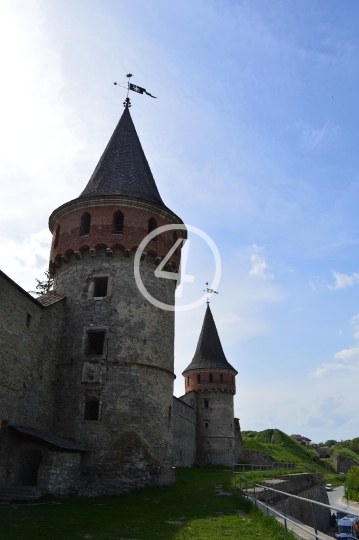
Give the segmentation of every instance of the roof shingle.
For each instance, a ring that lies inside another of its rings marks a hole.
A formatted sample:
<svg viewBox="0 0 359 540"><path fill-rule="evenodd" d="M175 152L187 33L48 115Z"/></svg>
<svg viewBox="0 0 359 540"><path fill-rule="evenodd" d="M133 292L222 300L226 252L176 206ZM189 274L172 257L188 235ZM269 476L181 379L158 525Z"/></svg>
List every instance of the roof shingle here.
<svg viewBox="0 0 359 540"><path fill-rule="evenodd" d="M228 362L223 351L223 350L215 323L209 305L207 307L201 332L195 353L191 363L187 367L184 371L183 375L188 371L200 369L212 369L214 368L231 370L237 374L237 372Z"/></svg>
<svg viewBox="0 0 359 540"><path fill-rule="evenodd" d="M69 440L62 437L48 430L36 428L25 426L18 426L9 424L9 428L14 431L18 434L25 437L43 444L54 449L71 452L88 452L89 450L74 441Z"/></svg>
<svg viewBox="0 0 359 540"><path fill-rule="evenodd" d="M114 195L119 195L142 199L165 207L161 198L139 139L128 108L126 107L112 136L92 175L80 198L93 196Z"/></svg>

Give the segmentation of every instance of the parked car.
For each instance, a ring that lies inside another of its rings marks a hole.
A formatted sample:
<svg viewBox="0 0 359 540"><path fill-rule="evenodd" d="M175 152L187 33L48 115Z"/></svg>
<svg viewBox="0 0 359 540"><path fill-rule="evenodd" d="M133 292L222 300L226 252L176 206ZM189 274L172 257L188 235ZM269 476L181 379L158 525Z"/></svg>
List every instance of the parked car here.
<svg viewBox="0 0 359 540"><path fill-rule="evenodd" d="M329 483L330 484L326 484L325 486L325 489L328 491L332 491L333 489L333 485Z"/></svg>

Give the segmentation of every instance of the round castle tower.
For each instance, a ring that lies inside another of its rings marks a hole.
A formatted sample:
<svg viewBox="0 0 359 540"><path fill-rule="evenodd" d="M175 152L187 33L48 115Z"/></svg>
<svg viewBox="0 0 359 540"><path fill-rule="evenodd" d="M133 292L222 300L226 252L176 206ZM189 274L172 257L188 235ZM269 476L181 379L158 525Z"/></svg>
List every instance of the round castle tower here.
<svg viewBox="0 0 359 540"><path fill-rule="evenodd" d="M83 457L76 489L80 494L116 493L145 485L172 482L171 458L172 452L172 411L174 368L174 313L157 308L146 300L137 287L134 276L134 254L141 241L149 232L163 225L183 224L182 220L163 203L132 121L128 99L124 112L87 186L79 197L57 208L49 217L49 226L53 236L50 258L50 270L54 278L54 290L67 297L55 392L55 411L54 430L65 437L74 438L87 446L90 452ZM141 257L140 272L145 287L156 299L173 306L176 280L156 278L154 272L156 266L167 254L177 239L186 236L184 230L170 230L159 235L149 242ZM177 249L167 263L166 270L176 272L180 263L180 249Z"/></svg>
<svg viewBox="0 0 359 540"><path fill-rule="evenodd" d="M185 380L185 391L187 395L193 391L197 393L196 405L197 415L197 465L202 466L209 464L233 465L236 459L236 449L233 398L235 391L235 377L238 373L226 360L209 304L208 303L201 332L194 357L183 373Z"/></svg>

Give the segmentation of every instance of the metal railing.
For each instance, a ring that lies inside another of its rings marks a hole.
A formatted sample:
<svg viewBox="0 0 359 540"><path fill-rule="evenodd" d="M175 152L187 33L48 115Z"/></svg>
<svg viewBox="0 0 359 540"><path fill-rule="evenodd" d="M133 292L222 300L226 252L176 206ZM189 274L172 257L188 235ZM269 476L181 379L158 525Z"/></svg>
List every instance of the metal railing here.
<svg viewBox="0 0 359 540"><path fill-rule="evenodd" d="M323 536L318 532L316 507L320 507L328 509L331 514L331 510L343 512L343 508L337 507L288 493L253 481L248 478L243 476L239 473L234 473L233 478L233 486L247 499L254 503L260 510L283 520L286 531L288 531L288 523L292 524L309 535L317 540L327 540L328 535ZM302 523L287 514L285 506L285 498L289 499L293 499L310 504L313 523L313 528L309 528ZM276 494L281 501L282 512L267 503L268 495L268 491ZM350 510L347 514L359 518L359 514ZM290 530L300 538L302 538L292 529Z"/></svg>
<svg viewBox="0 0 359 540"><path fill-rule="evenodd" d="M234 464L232 470L233 468L233 475L235 475L246 472L251 471L257 471L276 470L280 469L291 470L296 469L303 470L307 470L307 466L301 463L285 462L274 462L268 465L244 464Z"/></svg>

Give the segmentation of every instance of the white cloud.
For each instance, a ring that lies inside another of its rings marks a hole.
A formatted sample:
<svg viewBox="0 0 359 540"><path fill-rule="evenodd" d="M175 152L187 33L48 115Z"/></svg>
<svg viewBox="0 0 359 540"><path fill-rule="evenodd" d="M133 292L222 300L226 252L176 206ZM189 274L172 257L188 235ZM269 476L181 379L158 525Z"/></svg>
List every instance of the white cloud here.
<svg viewBox="0 0 359 540"><path fill-rule="evenodd" d="M253 248L255 253L251 255L251 259L252 265L251 269L248 273L253 276L258 276L264 279L274 279L274 274L270 272L271 269L266 262L265 259L260 256L258 252L262 249L254 244Z"/></svg>
<svg viewBox="0 0 359 540"><path fill-rule="evenodd" d="M355 273L350 276L351 275L343 274L338 272L332 271L333 276L335 280L335 282L334 286L328 286L328 288L332 290L343 289L359 284L359 273Z"/></svg>
<svg viewBox="0 0 359 540"><path fill-rule="evenodd" d="M358 361L359 363L359 346L356 346L348 349L344 349L334 354L334 359L339 359L348 362Z"/></svg>
<svg viewBox="0 0 359 540"><path fill-rule="evenodd" d="M1 269L15 281L22 284L25 289L33 289L35 285L34 277L43 279L42 272L48 268L49 253L51 241L51 235L48 229L45 229L32 234L22 242L11 241L0 241L0 251L2 254Z"/></svg>
<svg viewBox="0 0 359 540"><path fill-rule="evenodd" d="M337 140L340 132L339 126L333 127L328 126L326 123L322 128L316 129L309 126L305 126L302 132L302 146L304 150L311 151L318 147L329 144Z"/></svg>

